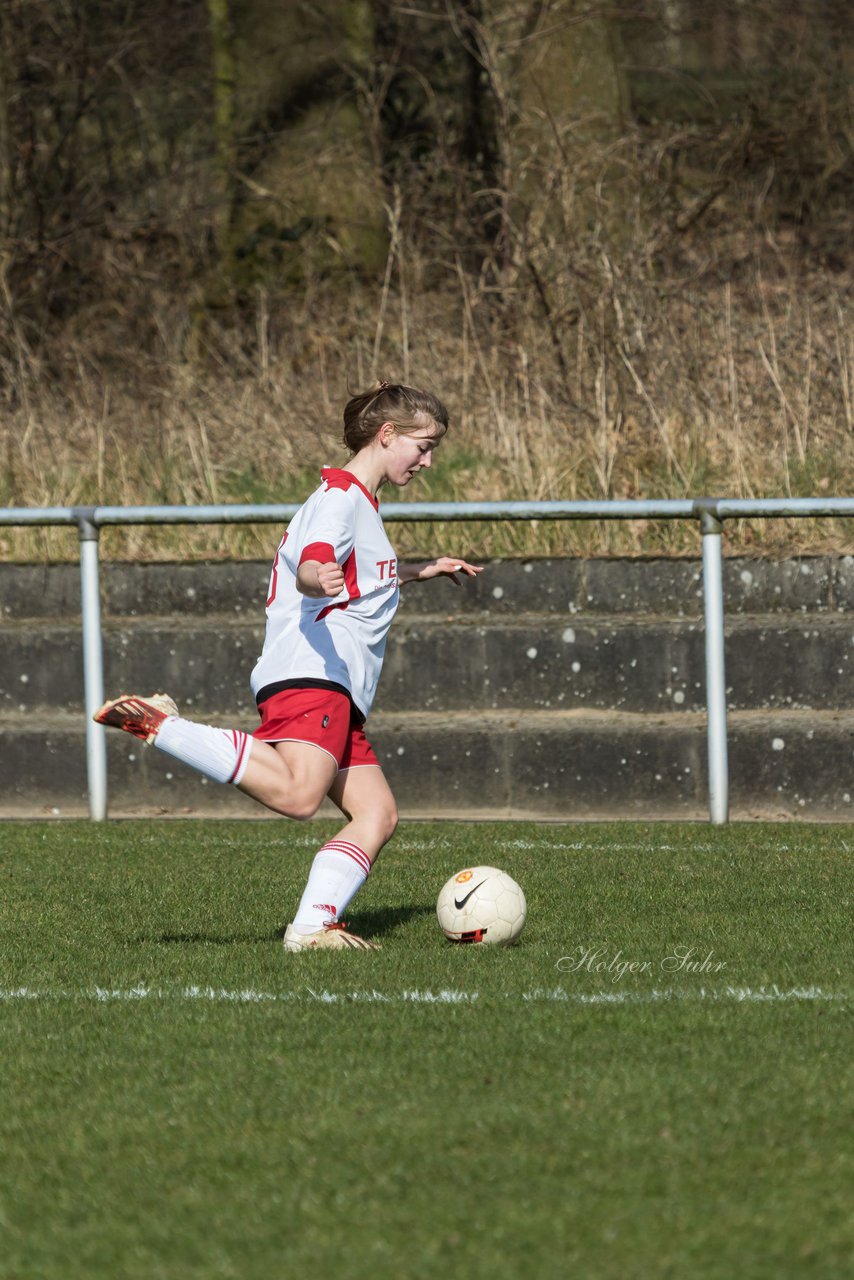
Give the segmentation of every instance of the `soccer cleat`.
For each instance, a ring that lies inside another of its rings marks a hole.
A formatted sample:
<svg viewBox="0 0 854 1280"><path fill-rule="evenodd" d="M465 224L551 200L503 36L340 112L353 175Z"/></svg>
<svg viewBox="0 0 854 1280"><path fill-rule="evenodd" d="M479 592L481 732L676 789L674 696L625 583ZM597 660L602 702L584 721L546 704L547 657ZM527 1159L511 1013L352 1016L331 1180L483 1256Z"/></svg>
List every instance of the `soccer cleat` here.
<svg viewBox="0 0 854 1280"><path fill-rule="evenodd" d="M177 705L170 696L159 693L145 698L126 694L108 701L94 714L93 719L98 723L123 730L148 743L153 742L164 720L168 717L177 717L179 713Z"/></svg>
<svg viewBox="0 0 854 1280"><path fill-rule="evenodd" d="M346 923L341 922L328 925L315 932L304 934L296 932L292 924L287 927L284 938L285 950L294 952L321 948L377 950L381 949L379 945L362 938L357 935L346 932Z"/></svg>

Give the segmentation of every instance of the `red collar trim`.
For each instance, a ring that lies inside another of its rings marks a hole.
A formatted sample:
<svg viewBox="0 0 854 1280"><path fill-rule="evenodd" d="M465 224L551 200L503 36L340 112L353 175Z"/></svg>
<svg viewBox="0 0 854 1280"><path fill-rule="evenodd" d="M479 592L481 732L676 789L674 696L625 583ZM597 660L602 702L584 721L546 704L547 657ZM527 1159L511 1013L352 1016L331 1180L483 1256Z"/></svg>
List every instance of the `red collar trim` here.
<svg viewBox="0 0 854 1280"><path fill-rule="evenodd" d="M341 489L345 491L354 485L365 495L374 508L378 511L379 501L367 489L356 476L344 469L334 468L321 468L321 480L326 483L328 488Z"/></svg>

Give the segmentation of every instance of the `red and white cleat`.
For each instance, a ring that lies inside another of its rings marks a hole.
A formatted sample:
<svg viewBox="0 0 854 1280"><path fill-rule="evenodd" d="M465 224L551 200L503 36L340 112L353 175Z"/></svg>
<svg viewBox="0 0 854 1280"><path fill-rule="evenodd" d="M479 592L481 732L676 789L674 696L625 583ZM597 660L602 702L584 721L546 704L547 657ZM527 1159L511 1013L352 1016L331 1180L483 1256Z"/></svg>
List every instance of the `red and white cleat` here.
<svg viewBox="0 0 854 1280"><path fill-rule="evenodd" d="M109 700L94 714L93 719L98 723L123 730L148 743L153 742L164 720L169 717L177 717L179 713L177 705L169 695L158 693L145 698L135 695L124 694L115 699Z"/></svg>
<svg viewBox="0 0 854 1280"><path fill-rule="evenodd" d="M367 940L346 931L346 923L340 922L326 926L315 932L302 934L295 931L292 924L288 926L284 938L284 946L287 951L299 951L324 948L341 949L380 950L379 944Z"/></svg>

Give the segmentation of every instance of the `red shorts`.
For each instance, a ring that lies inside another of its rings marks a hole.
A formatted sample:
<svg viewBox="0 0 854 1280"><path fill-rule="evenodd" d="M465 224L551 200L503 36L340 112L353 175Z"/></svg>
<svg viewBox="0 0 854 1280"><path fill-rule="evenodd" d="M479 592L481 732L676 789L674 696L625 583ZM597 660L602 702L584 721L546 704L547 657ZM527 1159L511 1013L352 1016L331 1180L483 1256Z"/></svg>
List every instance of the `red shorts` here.
<svg viewBox="0 0 854 1280"><path fill-rule="evenodd" d="M290 688L272 695L260 704L261 723L252 736L266 742L294 741L316 745L332 755L341 770L363 765L379 765L378 760L360 724L353 721L351 703L345 694L327 688Z"/></svg>

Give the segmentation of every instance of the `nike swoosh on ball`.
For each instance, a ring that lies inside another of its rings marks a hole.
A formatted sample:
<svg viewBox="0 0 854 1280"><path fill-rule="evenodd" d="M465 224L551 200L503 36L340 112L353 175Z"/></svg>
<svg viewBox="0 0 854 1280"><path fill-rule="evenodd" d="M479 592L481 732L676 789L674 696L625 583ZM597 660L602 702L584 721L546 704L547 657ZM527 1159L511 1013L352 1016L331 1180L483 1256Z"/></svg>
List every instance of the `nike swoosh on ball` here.
<svg viewBox="0 0 854 1280"><path fill-rule="evenodd" d="M454 904L457 910L462 910L465 905L478 888L485 882L481 881L475 886L460 900L455 899L455 903Z"/></svg>

